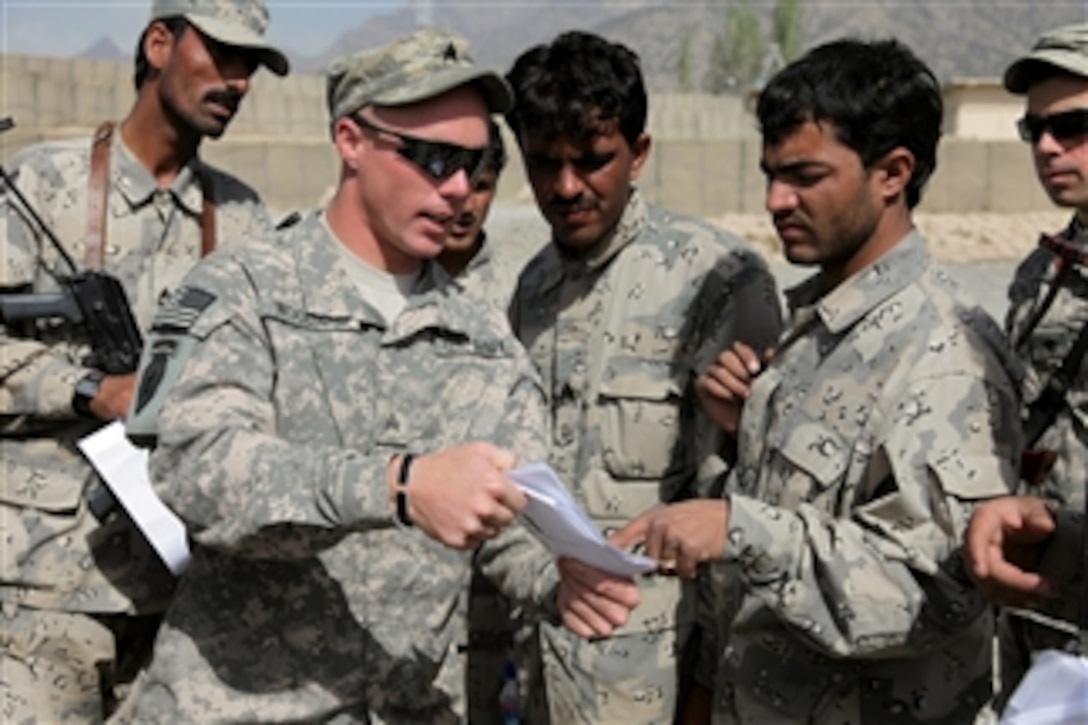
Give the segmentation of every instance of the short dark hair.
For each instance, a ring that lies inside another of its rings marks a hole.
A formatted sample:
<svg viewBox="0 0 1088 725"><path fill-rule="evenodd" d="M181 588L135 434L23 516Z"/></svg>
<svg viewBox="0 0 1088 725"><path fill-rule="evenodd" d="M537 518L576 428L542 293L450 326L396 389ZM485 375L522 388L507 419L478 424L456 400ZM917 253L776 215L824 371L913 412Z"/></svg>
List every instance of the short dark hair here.
<svg viewBox="0 0 1088 725"><path fill-rule="evenodd" d="M489 119L489 139L485 154L483 165L483 169L494 171L497 173L501 172L506 163L506 155L505 146L501 131L494 119Z"/></svg>
<svg viewBox="0 0 1088 725"><path fill-rule="evenodd" d="M938 82L932 71L908 47L893 39L868 42L854 39L843 39L819 46L786 67L772 78L758 98L757 115L765 143L776 144L807 121L828 123L841 143L855 151L866 168L897 147L907 148L915 156L915 168L907 188L907 206L912 208L920 201L922 189L936 168L936 153L943 117L943 102Z"/></svg>
<svg viewBox="0 0 1088 725"><path fill-rule="evenodd" d="M144 49L146 38L152 23L147 26L141 34L137 42L135 50L135 65L133 78L135 88L138 92L146 80L150 71L150 67ZM182 34L189 25L188 21L184 17L177 16L162 19L161 21L175 38L180 38Z"/></svg>
<svg viewBox="0 0 1088 725"><path fill-rule="evenodd" d="M541 134L548 138L566 138L587 142L596 134L598 121L617 119L621 132L629 144L634 144L646 128L647 98L638 56L624 45L607 41L599 36L579 31L570 31L560 35L549 44L535 46L518 57L507 76L515 97L515 104L505 117L514 134Z"/></svg>

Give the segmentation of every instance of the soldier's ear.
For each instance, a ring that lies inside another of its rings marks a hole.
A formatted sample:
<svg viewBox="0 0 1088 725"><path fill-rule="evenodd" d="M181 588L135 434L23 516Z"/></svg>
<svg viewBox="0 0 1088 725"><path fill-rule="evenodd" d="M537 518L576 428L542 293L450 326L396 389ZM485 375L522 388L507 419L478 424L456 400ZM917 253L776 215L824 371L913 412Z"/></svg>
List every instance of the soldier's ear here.
<svg viewBox="0 0 1088 725"><path fill-rule="evenodd" d="M876 172L875 178L878 185L878 192L886 201L905 194L916 166L915 158L912 152L904 147L896 147L875 162L870 168Z"/></svg>
<svg viewBox="0 0 1088 725"><path fill-rule="evenodd" d="M176 39L166 24L160 20L156 20L149 25L144 37L143 51L150 68L161 71L168 63L174 47Z"/></svg>
<svg viewBox="0 0 1088 725"><path fill-rule="evenodd" d="M336 120L332 127L333 142L344 164L350 168L357 170L361 164L361 158L365 151L366 144L362 144L363 134L357 123L346 115Z"/></svg>

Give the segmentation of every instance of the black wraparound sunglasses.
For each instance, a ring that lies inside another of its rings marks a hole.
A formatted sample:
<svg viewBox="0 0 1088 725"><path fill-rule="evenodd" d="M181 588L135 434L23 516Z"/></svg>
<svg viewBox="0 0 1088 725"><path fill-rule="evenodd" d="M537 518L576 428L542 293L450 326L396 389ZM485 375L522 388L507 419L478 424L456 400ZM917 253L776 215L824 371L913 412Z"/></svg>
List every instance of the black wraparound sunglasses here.
<svg viewBox="0 0 1088 725"><path fill-rule="evenodd" d="M369 121L357 113L351 116L352 120L362 128L377 134L389 136L400 143L395 152L436 181L443 181L463 169L472 181L482 170L486 148L470 148L450 143L423 139L379 126Z"/></svg>
<svg viewBox="0 0 1088 725"><path fill-rule="evenodd" d="M1017 121L1017 128L1020 138L1024 141L1030 143L1037 143L1044 133L1048 132L1056 141L1070 141L1088 134L1088 109L1074 109L1045 116L1039 116L1028 114Z"/></svg>

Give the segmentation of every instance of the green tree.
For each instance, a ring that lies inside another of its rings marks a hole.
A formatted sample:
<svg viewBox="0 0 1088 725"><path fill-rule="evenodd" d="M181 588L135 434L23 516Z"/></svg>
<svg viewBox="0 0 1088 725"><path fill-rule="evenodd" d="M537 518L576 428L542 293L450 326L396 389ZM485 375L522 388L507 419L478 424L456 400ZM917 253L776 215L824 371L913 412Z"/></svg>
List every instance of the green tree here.
<svg viewBox="0 0 1088 725"><path fill-rule="evenodd" d="M804 45L803 24L803 11L798 0L777 0L772 17L772 30L771 35L772 41L776 44L784 62L788 63L798 58L802 53Z"/></svg>
<svg viewBox="0 0 1088 725"><path fill-rule="evenodd" d="M692 28L685 28L681 37L676 69L679 87L681 91L687 92L692 90L691 48L692 32Z"/></svg>
<svg viewBox="0 0 1088 725"><path fill-rule="evenodd" d="M731 7L726 11L723 31L715 36L710 55L710 66L704 79L704 87L708 92L720 94L732 90L744 92L759 75L768 46L758 15L745 2Z"/></svg>

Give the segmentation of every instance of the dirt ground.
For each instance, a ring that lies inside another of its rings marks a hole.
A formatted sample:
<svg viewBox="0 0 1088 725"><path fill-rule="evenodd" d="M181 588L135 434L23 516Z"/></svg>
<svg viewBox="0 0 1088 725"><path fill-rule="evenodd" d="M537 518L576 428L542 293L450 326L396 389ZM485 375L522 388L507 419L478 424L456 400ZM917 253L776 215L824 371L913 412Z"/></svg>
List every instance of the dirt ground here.
<svg viewBox="0 0 1088 725"><path fill-rule="evenodd" d="M1017 214L985 213L952 214L916 213L914 217L916 225L928 240L934 256L944 262L959 263L1019 260L1037 243L1040 232L1054 233L1064 227L1071 214L1066 210L1048 211ZM733 232L755 244L772 260L780 257L780 246L767 214L728 214L708 220Z"/></svg>
<svg viewBox="0 0 1088 725"><path fill-rule="evenodd" d="M1040 232L1054 233L1067 225L1070 211L1056 210L1014 214L992 213L915 213L915 222L928 241L934 256L946 263L1013 262L1025 256L1037 242ZM527 256L547 239L547 229L533 204L505 203L495 205L488 221L489 233L498 240L516 257ZM783 262L777 237L767 215L761 214L726 214L706 220L731 231L757 246L771 262Z"/></svg>

